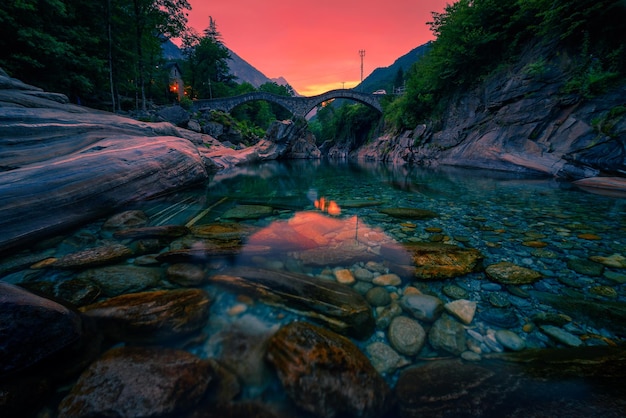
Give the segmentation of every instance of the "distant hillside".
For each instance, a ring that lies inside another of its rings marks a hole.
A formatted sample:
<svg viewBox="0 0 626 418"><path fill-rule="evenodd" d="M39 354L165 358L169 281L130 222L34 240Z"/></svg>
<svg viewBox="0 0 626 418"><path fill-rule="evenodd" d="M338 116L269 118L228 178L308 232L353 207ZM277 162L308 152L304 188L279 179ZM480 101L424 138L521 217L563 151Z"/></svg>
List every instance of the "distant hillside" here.
<svg viewBox="0 0 626 418"><path fill-rule="evenodd" d="M247 82L251 84L256 88L265 83L274 82L280 85L285 85L289 83L282 77L271 79L266 76L238 55L232 50L228 49L231 56L229 63L230 72L237 77L237 83ZM166 40L162 45L163 57L168 60L179 60L184 58L179 48L170 40Z"/></svg>
<svg viewBox="0 0 626 418"><path fill-rule="evenodd" d="M163 56L166 60L179 60L183 59L182 53L178 46L174 44L171 40L165 39L161 45Z"/></svg>
<svg viewBox="0 0 626 418"><path fill-rule="evenodd" d="M265 83L273 81L246 61L240 57L233 51L229 49L228 50L231 55L231 59L229 62L229 68L231 73L237 77L237 82L247 82L251 84L256 88Z"/></svg>
<svg viewBox="0 0 626 418"><path fill-rule="evenodd" d="M401 68L405 75L409 68L423 56L427 52L430 47L430 42L415 48L406 54L397 59L393 64L387 67L381 67L376 69L355 88L356 90L364 92L373 92L380 89L383 89L390 93L393 91L393 83L399 69Z"/></svg>

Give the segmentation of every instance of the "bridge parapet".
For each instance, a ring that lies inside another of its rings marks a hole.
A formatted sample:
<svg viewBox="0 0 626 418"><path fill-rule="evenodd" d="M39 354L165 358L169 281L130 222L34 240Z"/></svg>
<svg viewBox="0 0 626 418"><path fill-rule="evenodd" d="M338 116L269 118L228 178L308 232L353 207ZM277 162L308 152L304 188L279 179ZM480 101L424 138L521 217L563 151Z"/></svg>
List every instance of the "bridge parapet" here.
<svg viewBox="0 0 626 418"><path fill-rule="evenodd" d="M300 97L282 96L266 92L252 92L228 98L208 99L202 99L194 101L194 109L199 111L218 110L229 112L237 106L252 101L261 100L277 104L287 109L295 116L305 117L310 111L323 102L333 99L347 99L356 101L372 107L382 113L382 107L380 104L380 96L372 94L358 92L351 89L339 89L332 90L316 96L306 97Z"/></svg>

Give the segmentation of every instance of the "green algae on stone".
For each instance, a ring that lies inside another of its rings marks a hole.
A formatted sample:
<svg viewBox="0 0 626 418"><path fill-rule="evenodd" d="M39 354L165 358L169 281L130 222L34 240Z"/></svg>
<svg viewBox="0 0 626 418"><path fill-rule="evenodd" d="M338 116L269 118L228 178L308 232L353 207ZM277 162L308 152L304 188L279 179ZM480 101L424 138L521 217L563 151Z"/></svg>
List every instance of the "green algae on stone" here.
<svg viewBox="0 0 626 418"><path fill-rule="evenodd" d="M485 270L485 272L492 281L502 284L510 284L517 285L534 283L542 277L540 273L531 269L519 266L509 262L502 262L490 265Z"/></svg>

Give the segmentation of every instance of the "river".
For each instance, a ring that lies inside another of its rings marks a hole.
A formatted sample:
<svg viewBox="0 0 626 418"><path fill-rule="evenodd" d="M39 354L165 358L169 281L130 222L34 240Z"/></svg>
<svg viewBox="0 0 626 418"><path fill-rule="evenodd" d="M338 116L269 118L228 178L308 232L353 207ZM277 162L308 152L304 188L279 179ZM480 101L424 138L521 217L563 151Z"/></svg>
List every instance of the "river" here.
<svg viewBox="0 0 626 418"><path fill-rule="evenodd" d="M405 369L443 359L478 364L489 355L547 348L614 347L626 342L626 323L621 316L626 302L626 198L594 194L553 178L521 177L512 174L455 168L390 167L376 163L309 161L266 162L217 173L207 184L118 210L141 210L148 216L147 226L183 225L195 231L221 224L230 228L214 247L216 252L233 248L231 240L237 240L236 250L223 257L213 256L205 241L210 239L198 233L171 240L147 253L127 258L121 264L157 267L164 271L172 261L158 262L154 255L188 249L186 263L199 265L207 276L216 276L235 267L307 276L316 280L344 283L370 303L376 326L369 335L347 336L368 358L390 387L394 388ZM256 336L269 334L297 319L330 328L316 316L315 300L304 307L284 300L269 304L239 288L202 280L202 286L212 298L210 313L201 338L184 344L184 349L201 358L220 358L240 374L241 398L281 403L285 399L275 376L259 369L259 347L240 336L233 349L232 335ZM409 245L443 245L480 252L481 263L462 272L422 271L410 262L398 262L394 251ZM43 242L29 252L56 258L114 240L103 219ZM37 289L36 283L54 283L46 289L59 289L59 284L76 278L81 272L51 269L5 270L1 280ZM425 331L416 353L391 338L388 320L397 315L408 317ZM441 314L456 316L464 347L449 346L432 335ZM416 313L405 299L411 295L426 295L438 302L434 312ZM469 319L454 311L453 301L462 301L471 311ZM160 287L123 285L125 289L150 290ZM373 346L383 346L387 356L376 356ZM83 304L94 302L115 291L110 289ZM130 247L133 239L117 239ZM164 280L165 288L180 287Z"/></svg>

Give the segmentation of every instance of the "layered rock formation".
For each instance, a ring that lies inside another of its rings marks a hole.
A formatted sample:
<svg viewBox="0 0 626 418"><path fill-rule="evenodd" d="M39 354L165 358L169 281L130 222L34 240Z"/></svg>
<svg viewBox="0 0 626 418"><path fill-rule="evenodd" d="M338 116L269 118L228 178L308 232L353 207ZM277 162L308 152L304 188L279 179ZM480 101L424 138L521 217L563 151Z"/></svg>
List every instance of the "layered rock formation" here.
<svg viewBox="0 0 626 418"><path fill-rule="evenodd" d="M623 177L626 172L626 111L623 99L626 93L626 86L614 89L608 93L588 99L578 95L564 93L564 87L571 77L572 64L565 54L547 47L535 47L528 50L515 65L492 76L473 90L457 94L450 102L439 122L417 126L414 130L395 135L385 135L351 153L350 157L368 160L382 160L399 164L450 165L554 176L571 180L599 176ZM622 189L626 182L620 182Z"/></svg>
<svg viewBox="0 0 626 418"><path fill-rule="evenodd" d="M251 162L286 157L294 144L298 153L315 154L316 148L302 133L302 126L291 122L280 123L270 130L270 138L242 151L236 151L226 147L212 137L176 127L170 123L147 123L116 115L70 104L64 95L46 92L10 77L0 69L0 203L0 210L3 215L0 221L0 250L27 244L37 238L98 217L113 209L129 202L145 199L206 180L212 172Z"/></svg>

